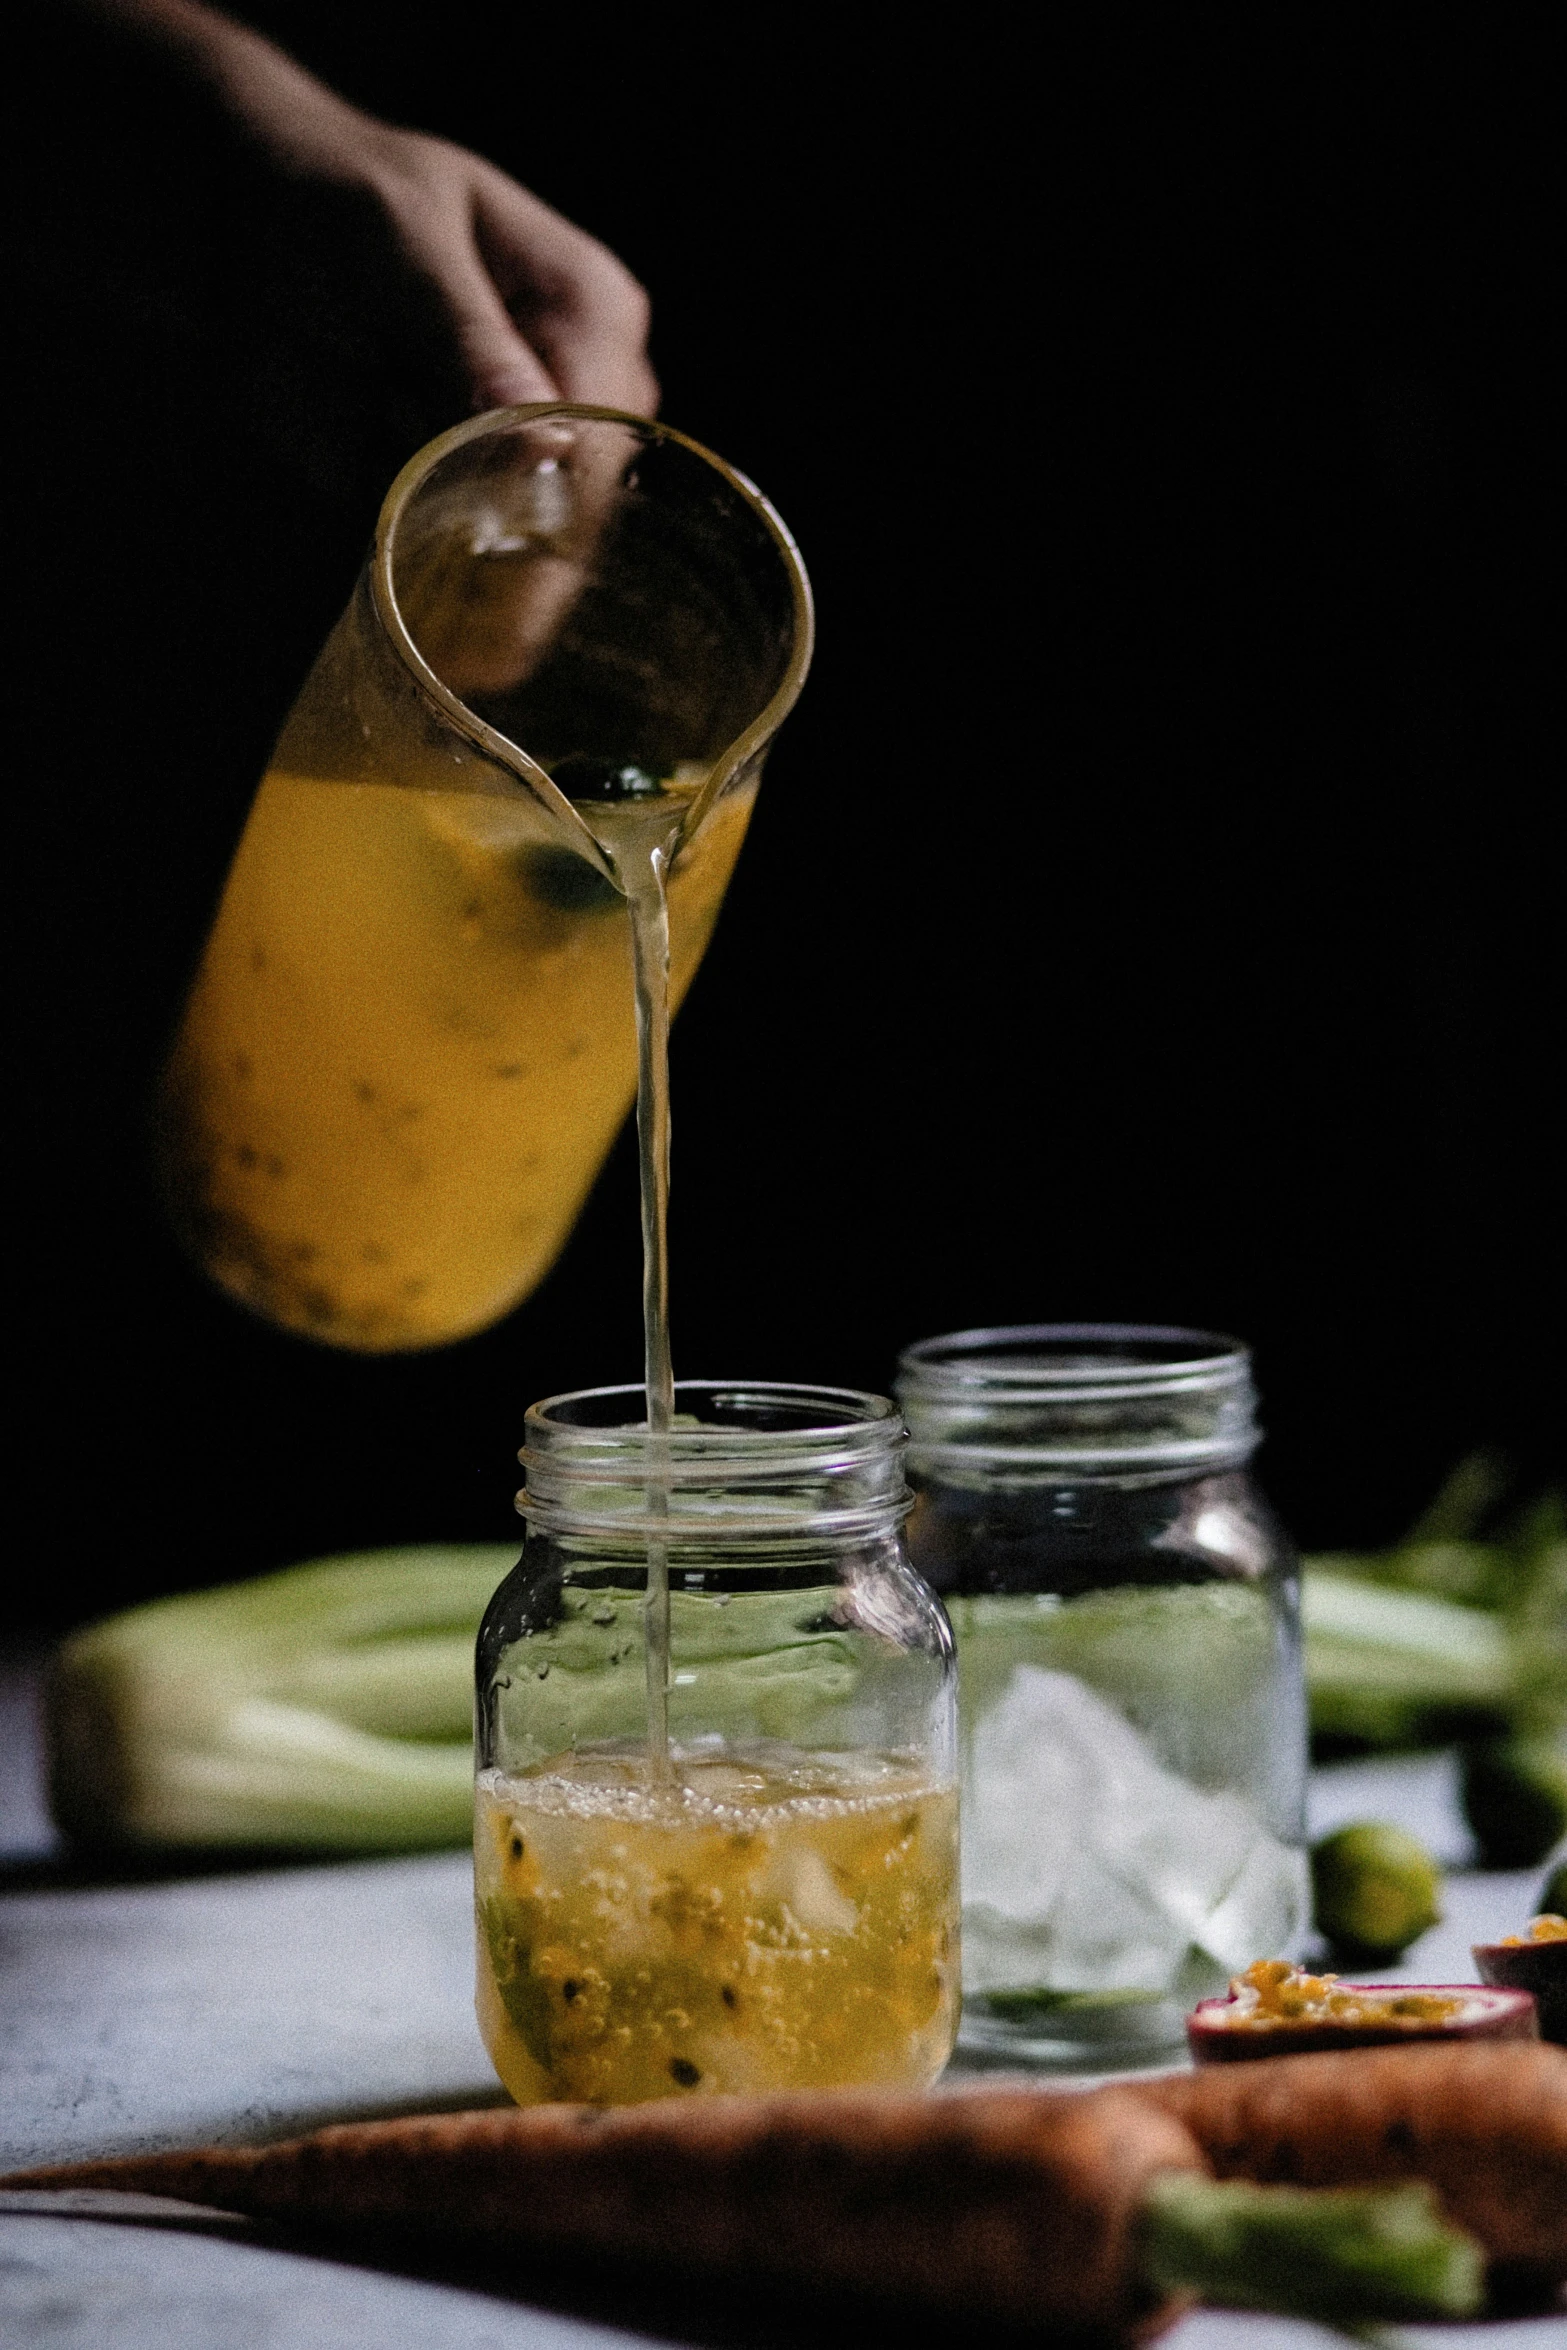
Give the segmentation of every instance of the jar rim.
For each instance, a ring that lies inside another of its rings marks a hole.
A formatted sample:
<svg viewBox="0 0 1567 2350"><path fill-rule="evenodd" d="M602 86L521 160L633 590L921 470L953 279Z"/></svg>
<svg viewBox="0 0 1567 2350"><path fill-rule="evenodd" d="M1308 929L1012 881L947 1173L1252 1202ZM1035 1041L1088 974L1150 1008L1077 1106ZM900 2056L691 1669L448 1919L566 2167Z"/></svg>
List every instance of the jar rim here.
<svg viewBox="0 0 1567 2350"><path fill-rule="evenodd" d="M896 1391L910 1424L910 1469L917 1482L1044 1483L1100 1478L1162 1481L1241 1466L1258 1444L1249 1348L1229 1335L1164 1324L1044 1323L968 1330L922 1341L901 1354Z"/></svg>
<svg viewBox="0 0 1567 2350"><path fill-rule="evenodd" d="M638 1383L564 1392L530 1406L519 1456L528 1480L516 1506L535 1528L597 1532L645 1526L676 1537L842 1536L872 1533L899 1525L911 1503L902 1467L907 1438L902 1412L888 1397L850 1389L776 1381L682 1380L675 1385L676 1413L688 1423L657 1433L647 1427L645 1387Z"/></svg>
<svg viewBox="0 0 1567 2350"><path fill-rule="evenodd" d="M695 834L719 796L768 745L799 698L812 659L815 625L813 595L797 544L778 513L749 478L699 442L660 420L591 403L548 401L515 404L487 410L448 429L413 454L393 482L380 510L368 573L371 603L394 651L422 698L453 733L474 745L500 773L546 807L575 843L578 853L612 879L599 844L577 810L528 751L486 721L443 682L420 649L398 600L393 546L405 515L450 459L474 443L538 426L611 425L645 447L675 446L704 463L761 525L788 577L794 630L787 666L769 700L715 764L682 818L682 838Z"/></svg>
<svg viewBox="0 0 1567 2350"><path fill-rule="evenodd" d="M677 1419L689 1417L655 1439L675 1459L733 1452L739 1457L798 1440L870 1439L873 1444L901 1443L904 1433L901 1413L893 1399L866 1391L797 1382L681 1379L675 1389ZM611 1436L620 1454L655 1440L646 1422L646 1387L639 1381L557 1393L527 1407L525 1433L545 1439L552 1451L596 1450ZM752 1407L757 1425L731 1424L729 1415L741 1413ZM690 1426L703 1401L718 1416ZM622 1403L638 1407L638 1416L609 1416Z"/></svg>
<svg viewBox="0 0 1567 2350"><path fill-rule="evenodd" d="M1233 1336L1179 1325L1087 1323L1029 1324L968 1329L917 1342L901 1351L897 1394L956 1400L983 1392L1012 1401L1140 1400L1167 1394L1217 1391L1250 1384L1251 1349Z"/></svg>

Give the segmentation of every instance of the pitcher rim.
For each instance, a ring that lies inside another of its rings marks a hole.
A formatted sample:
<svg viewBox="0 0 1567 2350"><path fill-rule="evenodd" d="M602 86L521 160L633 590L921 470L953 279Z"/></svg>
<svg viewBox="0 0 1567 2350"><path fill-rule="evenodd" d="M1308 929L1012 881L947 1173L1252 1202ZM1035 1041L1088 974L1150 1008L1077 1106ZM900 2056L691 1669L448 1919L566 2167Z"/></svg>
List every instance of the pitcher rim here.
<svg viewBox="0 0 1567 2350"><path fill-rule="evenodd" d="M797 542L772 503L745 474L691 436L659 420L596 404L551 401L516 404L487 410L448 429L415 451L396 476L379 510L369 568L372 602L392 647L421 692L447 723L503 770L513 774L578 836L583 853L613 881L607 858L581 815L544 769L521 745L483 720L441 680L419 650L398 603L392 571L392 543L398 523L421 483L453 451L508 426L551 419L621 424L644 436L675 442L707 463L754 509L780 550L790 582L795 634L785 675L767 703L718 761L684 816L678 837L681 845L694 834L720 793L780 728L803 688L814 649L814 605L809 579Z"/></svg>

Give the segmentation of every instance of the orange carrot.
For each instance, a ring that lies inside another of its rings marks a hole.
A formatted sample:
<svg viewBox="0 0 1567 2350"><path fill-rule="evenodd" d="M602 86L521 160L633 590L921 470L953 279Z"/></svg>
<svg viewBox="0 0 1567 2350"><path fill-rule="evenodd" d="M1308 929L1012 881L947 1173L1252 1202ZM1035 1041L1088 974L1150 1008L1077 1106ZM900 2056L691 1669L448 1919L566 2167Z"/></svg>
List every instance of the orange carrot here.
<svg viewBox="0 0 1567 2350"><path fill-rule="evenodd" d="M286 2222L467 2243L494 2253L590 2254L678 2268L689 2274L839 2290L952 2315L1049 2324L1104 2342L1147 2341L1178 2315L1186 2300L1143 2285L1132 2231L1150 2183L1173 2170L1205 2176L1201 2154L1181 2123L1125 2091L1080 2095L1001 2089L933 2099L854 2091L761 2099L711 2098L606 2110L562 2105L338 2126L269 2149L216 2149L27 2171L0 2184L112 2188L157 2194Z"/></svg>
<svg viewBox="0 0 1567 2350"><path fill-rule="evenodd" d="M1549 2280L1567 2278L1567 2052L1542 2044L1492 2042L1429 2045L1275 2057L1137 2084L1136 2094L1186 2123L1220 2177L1332 2187L1422 2178L1435 2189L1452 2220L1478 2238L1494 2264Z"/></svg>

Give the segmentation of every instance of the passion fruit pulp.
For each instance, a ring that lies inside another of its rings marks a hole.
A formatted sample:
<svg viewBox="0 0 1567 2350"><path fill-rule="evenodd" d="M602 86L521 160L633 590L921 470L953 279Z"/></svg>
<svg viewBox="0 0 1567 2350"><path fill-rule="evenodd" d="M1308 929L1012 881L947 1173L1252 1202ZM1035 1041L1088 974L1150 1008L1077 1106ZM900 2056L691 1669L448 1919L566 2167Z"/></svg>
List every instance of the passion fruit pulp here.
<svg viewBox="0 0 1567 2350"><path fill-rule="evenodd" d="M1187 2022L1187 2038L1194 2061L1199 2064L1417 2042L1487 2039L1533 2039L1539 2036L1534 1999L1522 1988L1461 1985L1344 1984L1335 1975L1313 1976L1282 1961L1262 1961L1232 1982L1229 1997L1201 2001Z"/></svg>

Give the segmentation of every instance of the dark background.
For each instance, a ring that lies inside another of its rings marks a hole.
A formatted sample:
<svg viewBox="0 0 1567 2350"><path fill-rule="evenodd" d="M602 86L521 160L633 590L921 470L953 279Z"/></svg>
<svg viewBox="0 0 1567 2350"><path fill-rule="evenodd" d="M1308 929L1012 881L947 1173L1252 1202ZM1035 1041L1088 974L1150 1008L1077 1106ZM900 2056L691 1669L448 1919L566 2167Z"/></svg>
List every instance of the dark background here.
<svg viewBox="0 0 1567 2350"><path fill-rule="evenodd" d="M797 531L820 599L817 669L779 743L720 931L676 1033L673 1243L676 1368L886 1385L900 1343L976 1321L1091 1317L1184 1320L1241 1333L1256 1346L1274 1498L1310 1545L1392 1537L1466 1447L1502 1446L1527 1484L1557 1471L1561 1404L1560 960L1560 207L1541 12L1435 9L1258 28L1252 14L1104 8L1032 16L971 11L914 33L908 12L527 12L462 0L416 14L293 2L241 11L361 104L483 150L619 250L652 290L665 415L753 474ZM17 840L12 1250L15 1600L39 1624L332 1549L427 1537L509 1539L523 1407L540 1393L637 1374L639 1287L634 1161L623 1138L557 1271L501 1329L432 1357L363 1361L274 1335L204 1289L163 1238L142 1171L144 1097L271 738L350 587L385 483L443 413L426 383L363 385L322 284L296 285L293 234L187 92L46 8L30 14L9 309L21 336L6 504L17 607L8 657ZM300 302L329 320L314 359L286 331Z"/></svg>

